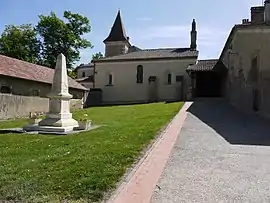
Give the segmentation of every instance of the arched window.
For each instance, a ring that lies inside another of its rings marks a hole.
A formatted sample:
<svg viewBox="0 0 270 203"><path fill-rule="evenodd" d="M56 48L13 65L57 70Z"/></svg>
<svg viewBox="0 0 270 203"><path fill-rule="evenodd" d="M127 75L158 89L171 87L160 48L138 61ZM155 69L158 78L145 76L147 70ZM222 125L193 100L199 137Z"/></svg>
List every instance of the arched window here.
<svg viewBox="0 0 270 203"><path fill-rule="evenodd" d="M110 74L108 74L108 82L107 86L112 86L113 84L113 76L110 72Z"/></svg>
<svg viewBox="0 0 270 203"><path fill-rule="evenodd" d="M167 82L168 84L172 84L172 74L170 72L167 76Z"/></svg>
<svg viewBox="0 0 270 203"><path fill-rule="evenodd" d="M137 68L137 83L143 83L143 66L142 65L138 65Z"/></svg>
<svg viewBox="0 0 270 203"><path fill-rule="evenodd" d="M10 87L6 85L2 85L0 89L0 92L3 93L11 93L11 88Z"/></svg>

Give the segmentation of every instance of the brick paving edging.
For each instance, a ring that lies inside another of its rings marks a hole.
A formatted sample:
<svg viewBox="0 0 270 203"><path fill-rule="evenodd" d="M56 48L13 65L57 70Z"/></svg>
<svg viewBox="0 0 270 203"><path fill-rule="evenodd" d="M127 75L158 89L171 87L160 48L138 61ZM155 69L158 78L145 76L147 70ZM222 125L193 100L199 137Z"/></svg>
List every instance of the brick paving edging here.
<svg viewBox="0 0 270 203"><path fill-rule="evenodd" d="M106 203L149 203L151 199L152 194L161 175L164 169L166 163L169 157L171 151L176 141L178 135L182 127L183 123L186 118L187 114L187 109L191 106L192 102L186 102L181 109L161 134L161 136L156 140L152 146L146 153L135 167L127 178L118 188L115 194Z"/></svg>

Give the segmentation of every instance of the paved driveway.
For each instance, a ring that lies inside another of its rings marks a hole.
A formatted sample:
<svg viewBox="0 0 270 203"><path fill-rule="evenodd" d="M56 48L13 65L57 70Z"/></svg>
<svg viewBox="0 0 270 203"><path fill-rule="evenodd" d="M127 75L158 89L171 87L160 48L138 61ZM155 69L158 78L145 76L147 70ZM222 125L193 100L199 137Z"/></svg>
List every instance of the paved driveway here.
<svg viewBox="0 0 270 203"><path fill-rule="evenodd" d="M189 108L189 112L187 118L179 135L169 160L161 177L151 200L152 203L191 202L205 203L228 202L252 202L257 203L266 202L270 202L270 122L259 118L245 115L236 111L220 100L208 100L204 101L197 101Z"/></svg>

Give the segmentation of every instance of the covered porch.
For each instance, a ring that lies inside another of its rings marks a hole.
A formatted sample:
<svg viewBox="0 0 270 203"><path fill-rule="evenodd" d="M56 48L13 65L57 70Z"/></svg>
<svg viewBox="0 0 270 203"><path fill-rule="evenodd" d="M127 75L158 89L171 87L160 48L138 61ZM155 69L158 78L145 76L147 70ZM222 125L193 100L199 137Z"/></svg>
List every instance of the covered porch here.
<svg viewBox="0 0 270 203"><path fill-rule="evenodd" d="M213 59L209 60L199 60L196 64L192 65L187 68L187 72L191 78L192 90L192 97L221 97L225 96L226 93L227 69L224 64L220 61L216 59Z"/></svg>

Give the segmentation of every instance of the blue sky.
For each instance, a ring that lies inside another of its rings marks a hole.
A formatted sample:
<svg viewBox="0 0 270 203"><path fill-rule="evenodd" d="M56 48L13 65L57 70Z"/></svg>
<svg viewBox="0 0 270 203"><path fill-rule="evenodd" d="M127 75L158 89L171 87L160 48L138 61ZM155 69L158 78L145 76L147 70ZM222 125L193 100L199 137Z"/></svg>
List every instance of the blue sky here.
<svg viewBox="0 0 270 203"><path fill-rule="evenodd" d="M222 48L233 25L241 22L242 18L250 18L250 6L262 5L262 0L228 0L224 1L216 0L171 0L167 1L161 0L138 0L134 1L128 0L100 0L96 1L86 0L8 0L1 0L1 4L0 11L1 15L0 22L0 32L2 32L6 24L14 24L16 25L28 23L36 24L38 20L38 15L43 14L47 15L52 11L56 12L59 17L62 17L64 11L69 10L86 16L90 19L92 28L91 33L84 36L91 41L95 48L81 51L81 59L79 63L88 63L91 59L92 53L99 52L104 52L104 45L102 41L108 34L115 18L118 9L121 9L122 18L127 33L130 38L131 43L143 48L178 47L188 47L190 43L190 37L189 35L192 19L195 18L197 22L198 38L198 48L200 52L199 59L214 58L218 58Z"/></svg>

